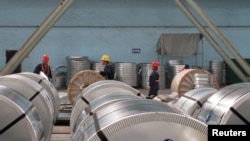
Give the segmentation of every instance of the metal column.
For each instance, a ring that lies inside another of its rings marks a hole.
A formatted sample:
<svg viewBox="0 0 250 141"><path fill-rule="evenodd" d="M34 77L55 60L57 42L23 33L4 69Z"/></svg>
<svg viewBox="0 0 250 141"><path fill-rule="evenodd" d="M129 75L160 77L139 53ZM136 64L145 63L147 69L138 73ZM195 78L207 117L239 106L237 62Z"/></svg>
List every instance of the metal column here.
<svg viewBox="0 0 250 141"><path fill-rule="evenodd" d="M51 28L60 18L73 2L75 0L60 0L60 1L54 9L50 14L37 29L29 38L24 44L18 51L9 61L2 70L1 69L0 75L4 75L11 74L16 68L23 60L32 50L38 43L46 34Z"/></svg>
<svg viewBox="0 0 250 141"><path fill-rule="evenodd" d="M236 59L241 66L248 74L249 76L250 74L250 67L249 65L240 55L234 48L231 43L227 40L219 30L212 22L205 13L204 13L195 0L186 0L189 4L200 16L212 30L215 34L222 42L222 44L223 42L226 48L227 46L227 48Z"/></svg>
<svg viewBox="0 0 250 141"><path fill-rule="evenodd" d="M219 54L226 62L232 69L236 74L242 81L247 82L248 80L244 74L241 71L227 55L219 46L218 44L212 37L202 26L198 21L186 7L181 0L174 0L175 2L180 8L183 12L197 28L208 41L214 48Z"/></svg>

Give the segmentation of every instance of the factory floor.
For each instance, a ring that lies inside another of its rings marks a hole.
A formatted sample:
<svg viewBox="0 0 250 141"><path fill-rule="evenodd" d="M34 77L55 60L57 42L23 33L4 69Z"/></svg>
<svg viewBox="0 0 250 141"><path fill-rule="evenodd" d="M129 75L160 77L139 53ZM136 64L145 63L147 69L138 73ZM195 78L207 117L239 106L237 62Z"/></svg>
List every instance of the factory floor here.
<svg viewBox="0 0 250 141"><path fill-rule="evenodd" d="M72 107L68 99L67 94L67 90L65 89L61 89L59 90L58 91L57 89L60 100L61 108L60 106L60 111L58 116L58 120L55 124L53 128L53 133L52 131L51 140L49 141L71 141L71 135L69 127L70 117ZM169 95L172 93L170 89L161 89L158 91L158 95ZM140 92L146 96L147 96L149 90L147 89L138 89Z"/></svg>

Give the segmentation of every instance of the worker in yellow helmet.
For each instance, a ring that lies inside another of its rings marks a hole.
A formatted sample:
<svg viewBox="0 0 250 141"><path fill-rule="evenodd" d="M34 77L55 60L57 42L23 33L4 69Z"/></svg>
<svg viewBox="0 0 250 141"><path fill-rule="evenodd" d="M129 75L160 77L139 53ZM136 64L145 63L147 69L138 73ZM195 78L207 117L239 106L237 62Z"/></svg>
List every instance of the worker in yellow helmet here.
<svg viewBox="0 0 250 141"><path fill-rule="evenodd" d="M113 66L110 64L109 63L110 59L108 55L103 55L101 58L102 65L103 65L105 66L103 71L100 71L100 74L106 78L104 79L110 80L114 80L115 78L115 72Z"/></svg>

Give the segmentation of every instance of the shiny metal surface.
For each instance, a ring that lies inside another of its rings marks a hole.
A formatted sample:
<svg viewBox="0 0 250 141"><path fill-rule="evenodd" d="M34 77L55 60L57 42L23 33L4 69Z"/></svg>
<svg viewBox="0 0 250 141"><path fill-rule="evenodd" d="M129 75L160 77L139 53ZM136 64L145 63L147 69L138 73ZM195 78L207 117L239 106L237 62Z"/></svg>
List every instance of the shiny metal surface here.
<svg viewBox="0 0 250 141"><path fill-rule="evenodd" d="M197 118L197 114L198 114L200 110L203 105L207 100L210 96L212 96L216 91L217 93L217 89L213 88L205 87L200 87L202 88L197 88L189 91L186 93L176 101L173 105L176 108L182 111L195 118Z"/></svg>
<svg viewBox="0 0 250 141"><path fill-rule="evenodd" d="M0 86L0 119L1 119L0 126L0 140L3 141L15 141L19 140L26 141L40 141L44 139L43 136L43 132L44 128L37 110L32 103L28 100L22 95L15 91L5 86L1 85Z"/></svg>
<svg viewBox="0 0 250 141"><path fill-rule="evenodd" d="M67 66L61 65L57 66L52 72L52 82L55 88L58 89L62 89L68 87L66 86L67 80Z"/></svg>
<svg viewBox="0 0 250 141"><path fill-rule="evenodd" d="M114 63L114 65L115 71L117 75L117 80L118 80L125 83L129 85L129 86L138 87L139 83L139 77L138 72L139 68L137 64L136 63L122 62L118 62Z"/></svg>
<svg viewBox="0 0 250 141"><path fill-rule="evenodd" d="M96 62L98 61L92 61L91 64L91 70L99 71L103 71L105 66L101 63L101 61ZM109 61L109 63L110 63L110 62Z"/></svg>
<svg viewBox="0 0 250 141"><path fill-rule="evenodd" d="M31 79L35 81L43 87L41 88L44 88L50 96L50 98L51 98L54 110L54 122L55 122L57 117L58 117L60 105L60 102L58 94L56 89L52 83L41 76L37 74L30 72L20 72L22 73L17 73L17 75L21 75Z"/></svg>
<svg viewBox="0 0 250 141"><path fill-rule="evenodd" d="M90 62L87 56L68 56L66 57L67 63L68 72L67 75L67 84L68 84L72 77L79 72L83 70L89 70L90 68Z"/></svg>
<svg viewBox="0 0 250 141"><path fill-rule="evenodd" d="M166 65L166 69L168 73L168 75L166 77L167 87L169 88L173 79L178 72L179 72L179 68L175 66L177 66L184 65L183 60L169 60L169 62L166 62L165 67Z"/></svg>
<svg viewBox="0 0 250 141"><path fill-rule="evenodd" d="M213 74L204 69L186 69L184 70L183 70L177 74L176 75L174 78L171 83L171 91L173 92L177 92L179 97L180 97L186 93L187 92L194 89L195 88L194 79L194 75L198 73L199 74L208 74L210 79L209 84L209 86L213 88L218 89L220 88L216 78Z"/></svg>
<svg viewBox="0 0 250 141"><path fill-rule="evenodd" d="M75 125L75 121L77 118L88 105L90 102L101 96L108 95L121 92L124 93L129 93L127 94L138 96L142 98L145 98L144 94L141 94L141 92L134 88L122 82L114 80L101 80L94 83L93 83L84 89L78 97L74 104L73 105L73 106L70 119L70 128L72 132L73 130L73 126ZM88 103L86 103L87 100Z"/></svg>
<svg viewBox="0 0 250 141"><path fill-rule="evenodd" d="M90 116L90 114L95 112L100 109L106 106L114 103L118 101L122 101L132 99L140 99L142 98L135 95L132 95L127 93L123 93L117 92L115 93L101 96L90 102L88 107L85 108L77 118L75 124L73 125L73 129L72 133L74 134L77 129L78 131L78 127L83 125L84 124L84 120L89 116Z"/></svg>
<svg viewBox="0 0 250 141"><path fill-rule="evenodd" d="M202 107L200 112L197 117L197 119L207 124L230 124L245 125L245 124L249 125L250 119L250 114L248 111L248 107L250 107L250 83L236 83L238 84L233 84L222 88L215 93L206 101Z"/></svg>
<svg viewBox="0 0 250 141"><path fill-rule="evenodd" d="M208 87L212 87L210 85L210 79L209 74L205 74L195 73L194 76L194 88Z"/></svg>
<svg viewBox="0 0 250 141"><path fill-rule="evenodd" d="M68 98L71 104L73 105L77 97L79 97L80 93L87 87L93 83L94 83L101 80L105 80L105 77L104 77L98 72L91 70L83 70L74 75L72 79L70 81L68 85L67 90Z"/></svg>
<svg viewBox="0 0 250 141"><path fill-rule="evenodd" d="M9 75L1 76L0 79L0 84L12 89L23 95L23 96L31 102L38 111L43 125L44 125L44 132L45 140L49 140L50 139L53 126L54 112L52 101L49 94L47 93L48 92L33 80L24 76L13 74Z"/></svg>
<svg viewBox="0 0 250 141"><path fill-rule="evenodd" d="M200 7L197 2L196 2L192 0L187 0L187 2L197 13L204 21L208 26L214 33L213 35L216 35L219 40L221 40L221 41L228 50L233 56L233 58L237 58L236 59L240 65L245 71L248 75L246 76L249 76L250 74L250 67L248 63L237 51L229 41L222 33L219 29L211 20Z"/></svg>
<svg viewBox="0 0 250 141"><path fill-rule="evenodd" d="M72 141L96 141L101 140L105 138L111 141L150 141L170 140L177 141L207 141L207 125L193 118L185 116L174 110L170 107L163 103L151 100L143 99L137 99L133 100L119 101L99 109L86 119L84 122L72 137ZM103 134L104 136L99 135Z"/></svg>
<svg viewBox="0 0 250 141"><path fill-rule="evenodd" d="M235 73L243 82L247 82L249 81L247 77L243 73L236 65L228 55L221 49L219 44L214 40L212 35L210 34L209 33L197 19L192 14L192 13L181 0L174 0L174 1L177 5L182 11L196 27L206 39L223 59L230 67ZM235 53L237 52L233 52L233 54ZM237 57L238 59L240 58L238 57Z"/></svg>
<svg viewBox="0 0 250 141"><path fill-rule="evenodd" d="M213 60L209 62L209 71L216 77L218 82L220 85L224 83L222 83L223 77L223 69L224 63L223 61L219 61Z"/></svg>

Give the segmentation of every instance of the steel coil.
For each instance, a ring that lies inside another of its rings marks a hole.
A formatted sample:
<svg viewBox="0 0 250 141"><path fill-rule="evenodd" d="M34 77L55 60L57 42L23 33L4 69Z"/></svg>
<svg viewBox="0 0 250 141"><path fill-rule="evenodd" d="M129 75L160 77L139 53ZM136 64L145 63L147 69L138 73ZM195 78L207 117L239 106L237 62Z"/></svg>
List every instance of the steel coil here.
<svg viewBox="0 0 250 141"><path fill-rule="evenodd" d="M67 90L68 97L71 104L73 104L78 95L80 94L82 90L83 90L87 87L93 83L101 80L105 80L105 78L103 76L96 72L92 70L84 70L75 74L71 79L68 85Z"/></svg>
<svg viewBox="0 0 250 141"><path fill-rule="evenodd" d="M200 87L202 88L197 88L189 91L186 93L176 101L173 105L174 107L178 109L195 118L197 118L197 116L203 105L211 95L213 95L216 91L217 93L217 89L209 87Z"/></svg>
<svg viewBox="0 0 250 141"><path fill-rule="evenodd" d="M248 107L250 107L250 83L244 82L246 83L240 83L229 85L225 87L222 88L215 93L205 102L200 111L197 117L197 119L207 124L220 124L249 125L250 121L250 114L248 110Z"/></svg>
<svg viewBox="0 0 250 141"><path fill-rule="evenodd" d="M90 62L87 56L68 56L66 57L67 63L67 69L68 67L67 76L67 85L72 78L73 77L79 72L85 70L89 70L90 68Z"/></svg>
<svg viewBox="0 0 250 141"><path fill-rule="evenodd" d="M33 106L34 105L38 112L45 130L44 131L44 137L46 141L50 140L54 122L54 110L52 100L50 96L44 88L43 88L33 80L24 76L13 74L10 75L0 76L0 84L5 86L16 91L21 94L27 99L32 102Z"/></svg>
<svg viewBox="0 0 250 141"><path fill-rule="evenodd" d="M85 119L93 113L102 108L110 104L112 104L118 101L122 101L132 99L140 99L142 98L135 95L132 95L127 93L123 93L117 92L115 93L109 93L111 94L101 96L90 102L88 107L85 107L83 111L80 113L75 122L72 128L72 134L74 134L76 130L77 131L78 131L80 126L84 126L81 124L85 124Z"/></svg>
<svg viewBox="0 0 250 141"><path fill-rule="evenodd" d="M177 141L207 141L207 125L195 119L181 114L165 104L156 101L144 99L128 99L130 100L118 101L108 105L94 112L84 120L84 124L81 124L78 129L72 137L72 141L95 141L99 140L122 141L129 141L127 140L136 141L172 140Z"/></svg>
<svg viewBox="0 0 250 141"><path fill-rule="evenodd" d="M52 82L55 88L57 89L61 89L66 88L67 84L67 66L61 65L60 65L56 67L52 73Z"/></svg>
<svg viewBox="0 0 250 141"><path fill-rule="evenodd" d="M111 80L102 80L94 83L85 88L78 97L77 97L72 109L70 120L70 128L72 132L73 130L73 126L75 125L75 121L85 108L87 108L90 102L101 96L112 94L118 92L125 93L129 93L127 94L138 96L145 99L145 96L141 92L134 88L130 86L125 83L119 81Z"/></svg>
<svg viewBox="0 0 250 141"><path fill-rule="evenodd" d="M24 141L40 141L44 140L43 135L44 127L42 123L40 118L38 109L36 109L32 103L21 94L15 91L14 90L2 85L0 85L0 107L1 105L0 114L0 120L1 118L0 127L0 140L3 141L15 141L19 140Z"/></svg>
<svg viewBox="0 0 250 141"><path fill-rule="evenodd" d="M174 92L178 93L179 98L187 92L195 88L194 75L195 74L208 74L210 79L209 84L210 82L210 87L217 89L219 89L219 85L217 81L217 80L214 75L207 71L203 69L186 69L182 71L178 73L177 73L172 81L171 86L171 91Z"/></svg>
<svg viewBox="0 0 250 141"><path fill-rule="evenodd" d="M115 64L114 62L115 71L117 76L117 80L118 80L125 83L129 85L129 86L138 87L139 83L139 79L138 70L139 69L137 64L135 63L116 62Z"/></svg>
<svg viewBox="0 0 250 141"><path fill-rule="evenodd" d="M55 123L59 113L60 105L60 101L59 96L56 89L52 83L50 81L39 75L31 72L23 72L19 73L16 73L16 75L20 75L24 76L33 80L42 86L47 92L50 96L51 98L54 110L54 123Z"/></svg>

